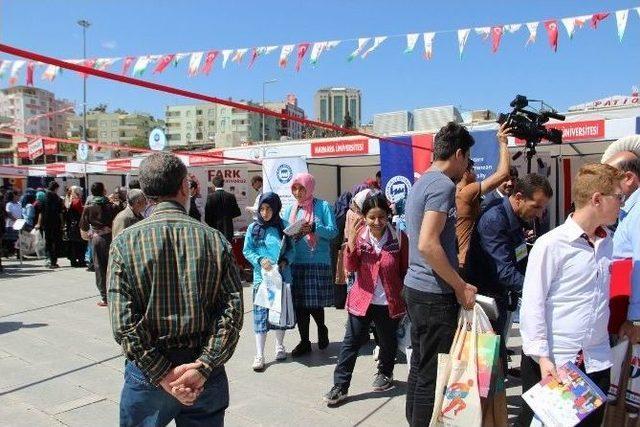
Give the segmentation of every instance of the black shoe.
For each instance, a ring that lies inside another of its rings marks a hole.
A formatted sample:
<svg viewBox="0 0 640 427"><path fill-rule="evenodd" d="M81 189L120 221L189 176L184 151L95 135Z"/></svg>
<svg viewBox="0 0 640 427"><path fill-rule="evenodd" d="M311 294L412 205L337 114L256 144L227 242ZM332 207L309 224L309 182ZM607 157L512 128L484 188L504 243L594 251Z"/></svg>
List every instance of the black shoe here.
<svg viewBox="0 0 640 427"><path fill-rule="evenodd" d="M95 268L92 266L88 266L90 267L87 267L86 271L93 272L95 272Z"/></svg>
<svg viewBox="0 0 640 427"><path fill-rule="evenodd" d="M309 341L302 341L292 350L291 355L293 357L299 357L311 352L312 351L311 344Z"/></svg>
<svg viewBox="0 0 640 427"><path fill-rule="evenodd" d="M393 376L389 377L379 372L375 376L372 385L373 390L377 392L385 391L393 387Z"/></svg>
<svg viewBox="0 0 640 427"><path fill-rule="evenodd" d="M329 346L328 328L324 325L318 328L318 346L320 350L325 349Z"/></svg>
<svg viewBox="0 0 640 427"><path fill-rule="evenodd" d="M330 391L324 396L324 400L327 404L327 406L332 406L336 405L341 401L347 398L348 391L339 385L334 385Z"/></svg>

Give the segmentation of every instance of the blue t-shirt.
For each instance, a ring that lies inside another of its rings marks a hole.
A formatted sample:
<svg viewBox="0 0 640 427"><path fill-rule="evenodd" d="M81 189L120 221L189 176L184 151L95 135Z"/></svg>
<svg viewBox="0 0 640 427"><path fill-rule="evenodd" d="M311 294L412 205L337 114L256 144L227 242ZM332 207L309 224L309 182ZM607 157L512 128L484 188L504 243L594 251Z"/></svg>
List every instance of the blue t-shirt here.
<svg viewBox="0 0 640 427"><path fill-rule="evenodd" d="M432 168L421 177L413 186L407 199L406 208L407 228L409 239L409 268L405 277L405 286L424 292L442 294L452 293L453 289L440 277L436 274L418 250L418 244L421 227L425 213L429 211L446 213L447 217L445 225L440 236L441 245L451 265L454 269L458 266L455 226L456 219L455 204L455 196L456 186L450 178L440 171Z"/></svg>

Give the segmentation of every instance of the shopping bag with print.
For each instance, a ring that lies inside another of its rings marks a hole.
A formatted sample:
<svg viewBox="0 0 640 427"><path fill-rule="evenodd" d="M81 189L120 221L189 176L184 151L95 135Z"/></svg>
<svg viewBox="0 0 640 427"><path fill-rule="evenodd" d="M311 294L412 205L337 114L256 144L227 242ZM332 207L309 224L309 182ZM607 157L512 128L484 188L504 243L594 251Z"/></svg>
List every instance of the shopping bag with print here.
<svg viewBox="0 0 640 427"><path fill-rule="evenodd" d="M458 355L454 354L451 360L451 371L447 383L441 410L438 420L445 425L469 427L480 427L482 422L482 414L478 383L477 354L477 343L478 309L476 304L472 313L471 332L466 330L464 341L467 345Z"/></svg>
<svg viewBox="0 0 640 427"><path fill-rule="evenodd" d="M458 323L452 344L448 354L438 353L437 371L434 401L434 407L429 425L429 427L441 427L445 425L440 419L440 415L447 387L447 382L451 373L452 358L457 358L463 346L467 333L467 329L469 325L469 316L466 310L461 309L458 318Z"/></svg>
<svg viewBox="0 0 640 427"><path fill-rule="evenodd" d="M281 312L282 280L282 278L277 268L275 266L268 270L262 269L261 273L262 277L262 281L259 286L254 303L254 304L277 312Z"/></svg>

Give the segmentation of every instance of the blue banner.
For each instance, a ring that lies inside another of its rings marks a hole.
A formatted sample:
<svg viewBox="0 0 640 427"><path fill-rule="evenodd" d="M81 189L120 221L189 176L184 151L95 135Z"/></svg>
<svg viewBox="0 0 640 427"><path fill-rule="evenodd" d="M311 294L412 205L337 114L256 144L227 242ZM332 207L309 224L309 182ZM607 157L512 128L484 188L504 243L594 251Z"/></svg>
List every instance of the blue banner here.
<svg viewBox="0 0 640 427"><path fill-rule="evenodd" d="M471 149L471 158L474 162L474 170L476 174L477 181L481 181L495 172L499 159L499 148L496 135L496 130L487 130L483 131L472 131L470 132L476 142Z"/></svg>

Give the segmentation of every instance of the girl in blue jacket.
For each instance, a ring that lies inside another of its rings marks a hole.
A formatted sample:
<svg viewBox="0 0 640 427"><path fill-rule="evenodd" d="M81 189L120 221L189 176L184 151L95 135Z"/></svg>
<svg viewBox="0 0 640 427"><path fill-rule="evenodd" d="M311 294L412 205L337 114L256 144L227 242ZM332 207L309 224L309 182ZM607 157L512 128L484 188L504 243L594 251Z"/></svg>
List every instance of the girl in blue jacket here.
<svg viewBox="0 0 640 427"><path fill-rule="evenodd" d="M281 203L279 196L275 193L271 192L262 195L259 201L259 208L256 214L256 220L248 227L244 243L243 253L245 258L253 265L253 299L262 280L261 269L268 271L278 267L284 283L291 283L291 270L290 266L293 261L294 253L294 248L289 238L284 235L283 231L286 226L285 221L280 217ZM254 304L253 309L254 323L253 321L257 349L256 356L252 367L254 371L261 371L265 369L264 356L264 350L267 332L270 328L275 330L276 340L276 353L275 357L278 361L286 359L287 355L283 342L285 330L269 324L268 320L269 310L263 307Z"/></svg>

